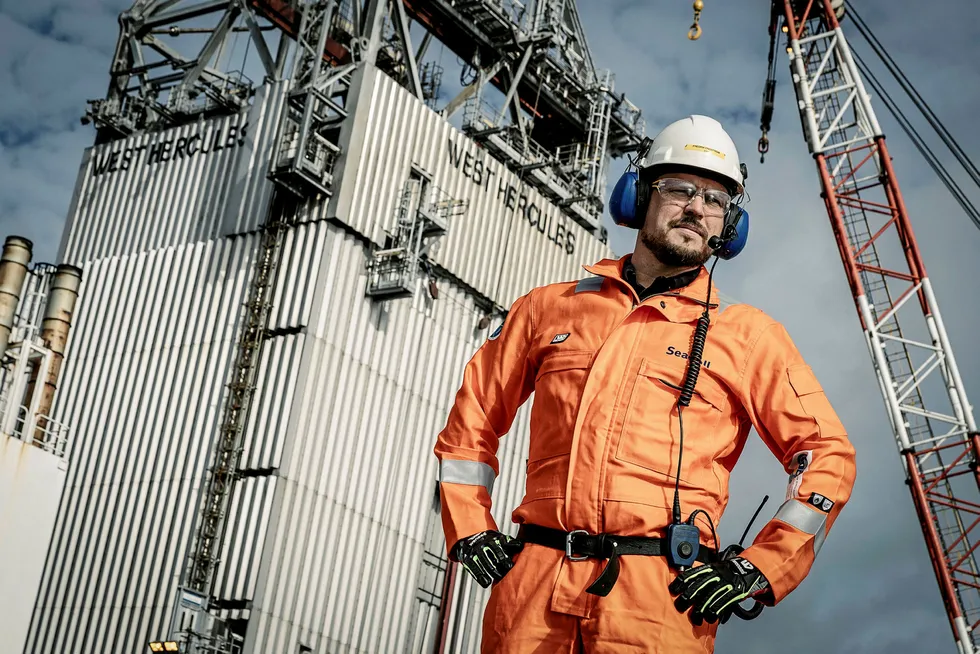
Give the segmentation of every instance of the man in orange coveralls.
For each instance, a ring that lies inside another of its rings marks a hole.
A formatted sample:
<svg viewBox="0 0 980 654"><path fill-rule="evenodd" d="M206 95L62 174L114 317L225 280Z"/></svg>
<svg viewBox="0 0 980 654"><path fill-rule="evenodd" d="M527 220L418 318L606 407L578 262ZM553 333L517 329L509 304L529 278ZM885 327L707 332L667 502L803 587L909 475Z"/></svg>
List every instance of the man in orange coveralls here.
<svg viewBox="0 0 980 654"><path fill-rule="evenodd" d="M620 223L639 228L633 255L584 267L592 277L535 288L514 302L505 320L469 361L446 426L437 441L443 522L448 550L485 588L494 584L483 619L483 653L653 652L677 654L713 652L717 626L728 619L739 602L751 597L772 607L800 584L851 492L856 473L854 449L820 385L782 325L758 309L742 304L720 307L705 264L714 255L729 259L745 244L747 219L739 207L746 173L731 139L716 120L692 115L668 126L652 141L638 173L626 173L614 193L611 211ZM713 531L728 502L728 480L752 426L791 476L786 500L742 555L721 560ZM500 533L491 515L491 489L498 472L497 443L533 391L525 498L511 517L521 525L517 540ZM699 359L691 354L699 323L709 330ZM702 362L692 393L687 368Z"/></svg>

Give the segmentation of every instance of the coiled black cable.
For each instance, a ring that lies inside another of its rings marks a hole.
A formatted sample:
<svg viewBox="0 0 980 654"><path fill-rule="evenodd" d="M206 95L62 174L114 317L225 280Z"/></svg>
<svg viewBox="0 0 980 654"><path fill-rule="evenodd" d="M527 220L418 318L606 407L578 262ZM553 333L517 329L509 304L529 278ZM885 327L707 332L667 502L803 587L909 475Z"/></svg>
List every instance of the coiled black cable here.
<svg viewBox="0 0 980 654"><path fill-rule="evenodd" d="M706 341L710 320L707 308L699 319L694 333L692 346L689 355L689 365L678 401L678 404L685 407L689 405L693 395L701 367L703 351Z"/></svg>
<svg viewBox="0 0 980 654"><path fill-rule="evenodd" d="M709 311L711 295L711 286L714 268L718 261L716 257L709 271L708 288L704 311L698 321L693 338L692 345L688 358L688 367L678 401L679 443L678 462L675 477L675 486L672 510L674 524L682 523L682 514L679 496L679 483L682 461L684 436L682 414L683 408L689 405L694 393L701 366L701 360L710 322Z"/></svg>

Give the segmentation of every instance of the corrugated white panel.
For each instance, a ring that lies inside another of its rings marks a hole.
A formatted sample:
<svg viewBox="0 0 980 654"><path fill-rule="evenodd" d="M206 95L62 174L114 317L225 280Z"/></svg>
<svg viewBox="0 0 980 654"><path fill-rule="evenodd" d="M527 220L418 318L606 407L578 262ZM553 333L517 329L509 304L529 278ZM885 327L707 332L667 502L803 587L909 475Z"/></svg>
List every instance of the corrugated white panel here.
<svg viewBox="0 0 980 654"><path fill-rule="evenodd" d="M225 600L247 600L255 596L258 571L261 555L261 546L266 536L277 477L271 474L267 476L244 478L234 485L233 496L229 512L227 536L223 544L215 591L215 596Z"/></svg>
<svg viewBox="0 0 980 654"><path fill-rule="evenodd" d="M299 360L305 339L300 335L272 336L266 340L261 351L255 392L248 421L241 462L241 469L255 472L279 468L283 445L290 412L299 378Z"/></svg>
<svg viewBox="0 0 980 654"><path fill-rule="evenodd" d="M526 179L514 173L387 76L372 68L357 73L366 75L364 97L371 105L357 109L369 116L358 122L351 143L360 149L348 153L345 173L333 207L336 216L378 243L384 243L385 231L394 229L402 190L414 165L432 176L432 184L469 205L465 214L452 218L448 232L440 241L432 259L488 297L506 306L533 286L556 281L578 279L586 275L580 267L611 255L611 250L551 203Z"/></svg>
<svg viewBox="0 0 980 654"><path fill-rule="evenodd" d="M299 641L329 652L396 652L411 642L418 580L431 498L436 486L435 438L445 422L465 364L485 336L475 329L481 314L471 298L447 282L439 282L440 298L433 301L422 287L414 298L378 304L365 297L364 244L332 226L326 240L315 323L304 358L304 385L295 398L295 412L278 487L280 512L268 532L259 587L250 615L255 635L246 645L250 652L293 651ZM510 513L523 495L528 420L525 408L501 447L502 476L495 490L495 516L509 531Z"/></svg>
<svg viewBox="0 0 980 654"><path fill-rule="evenodd" d="M609 255L609 250L451 126L382 75L370 84L356 120L358 151L348 153L347 172L329 205L302 209L301 222L287 231L244 449L243 465L251 472L235 486L217 593L220 600L251 600L253 609L234 613L248 619L247 654L296 651L300 641L321 652L400 652L411 641L421 560L436 480L435 437L444 425L466 361L487 335L476 327L483 312L474 296L442 280L439 300L431 300L420 280L415 298L378 303L366 297L367 238L380 243L413 162L432 175L434 185L469 203L468 213L455 219L433 256L455 275L505 306L537 284L584 276L579 266ZM63 246L65 260L84 267L85 275L54 416L72 426L75 442L71 472L34 617L28 651L132 653L165 634L197 521L201 487L218 428L257 236L253 232L266 216L270 189L264 178L281 97L272 87L269 102L256 102L247 130L258 142L150 165L130 157L129 169L92 176L98 157L85 160ZM523 494L528 417L526 408L502 444L494 513L500 527L512 531L509 515ZM129 148L185 139L240 125L237 117L130 140ZM464 588L459 623L478 624L485 598ZM348 223L361 237L324 220L327 216ZM486 177L473 181L478 159Z"/></svg>
<svg viewBox="0 0 980 654"><path fill-rule="evenodd" d="M40 585L45 563L45 557L56 519L60 497L65 484L67 462L62 458L0 432L0 563L3 567L0 582L0 651L22 652L26 640L33 604Z"/></svg>
<svg viewBox="0 0 980 654"><path fill-rule="evenodd" d="M318 266L323 257L326 224L321 221L302 223L291 227L286 231L283 245L282 260L272 296L272 308L269 320L269 330L285 330L303 327L309 324L315 282L317 278Z"/></svg>
<svg viewBox="0 0 980 654"><path fill-rule="evenodd" d="M201 481L220 419L221 388L227 379L256 236L191 244L87 263L54 414L73 428L72 466L34 617L28 651L89 652L95 642L100 652L142 652L148 639L166 633L175 591L187 554L198 507Z"/></svg>
<svg viewBox="0 0 980 654"><path fill-rule="evenodd" d="M85 150L61 249L60 261L83 262L254 230L266 216L273 185L265 177L276 133L284 92L284 85L263 86L251 108L233 116L217 118L154 133L145 133Z"/></svg>

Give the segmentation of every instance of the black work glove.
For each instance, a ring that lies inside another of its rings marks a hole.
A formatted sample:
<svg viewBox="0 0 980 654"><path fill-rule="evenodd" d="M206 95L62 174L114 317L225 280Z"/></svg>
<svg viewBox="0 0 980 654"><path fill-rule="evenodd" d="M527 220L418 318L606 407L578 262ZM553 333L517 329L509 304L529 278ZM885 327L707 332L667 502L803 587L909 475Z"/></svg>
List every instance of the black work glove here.
<svg viewBox="0 0 980 654"><path fill-rule="evenodd" d="M765 592L770 586L762 573L750 562L740 557L736 557L732 559L692 568L682 573L672 581L668 588L671 595L676 596L675 607L681 613L692 607L690 618L694 626L700 626L702 621L726 623L739 603L748 598L757 596Z"/></svg>
<svg viewBox="0 0 980 654"><path fill-rule="evenodd" d="M488 530L460 540L452 548L451 557L462 565L484 589L493 583L501 580L514 565L512 557L523 549L522 542L497 531Z"/></svg>

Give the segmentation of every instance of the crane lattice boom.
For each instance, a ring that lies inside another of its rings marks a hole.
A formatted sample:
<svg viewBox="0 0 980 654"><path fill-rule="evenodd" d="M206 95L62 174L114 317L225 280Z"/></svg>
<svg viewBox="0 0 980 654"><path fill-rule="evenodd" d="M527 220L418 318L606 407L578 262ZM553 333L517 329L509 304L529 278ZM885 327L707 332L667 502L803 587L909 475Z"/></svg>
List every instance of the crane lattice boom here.
<svg viewBox="0 0 980 654"><path fill-rule="evenodd" d="M974 551L979 543L973 530L980 521L980 478L977 467L980 442L975 421L933 291L923 263L884 138L860 74L839 23L843 3L826 0L775 0L788 38L791 71L807 144L817 163L822 192L900 454L956 642L961 654L977 652L978 640L974 632L980 620L980 568Z"/></svg>

